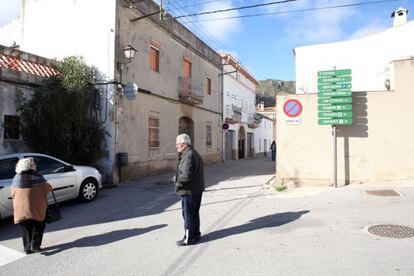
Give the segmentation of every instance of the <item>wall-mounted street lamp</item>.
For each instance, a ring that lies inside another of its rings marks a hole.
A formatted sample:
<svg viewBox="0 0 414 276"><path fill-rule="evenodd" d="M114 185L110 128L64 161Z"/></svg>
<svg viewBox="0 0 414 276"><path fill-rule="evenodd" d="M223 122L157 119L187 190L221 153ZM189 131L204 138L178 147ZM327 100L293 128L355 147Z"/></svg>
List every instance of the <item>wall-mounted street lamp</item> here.
<svg viewBox="0 0 414 276"><path fill-rule="evenodd" d="M119 83L121 88L124 86L122 77L123 77L124 64L125 65L131 63L133 59L134 59L137 52L137 48L136 50L131 44L128 44L127 46L120 50L123 52L125 59L122 59L125 61L121 62L122 61L117 62L117 67L119 71Z"/></svg>
<svg viewBox="0 0 414 276"><path fill-rule="evenodd" d="M126 84L123 83L123 74L124 66L127 64L131 63L133 59L134 59L137 52L137 50L130 44L127 45L127 46L120 50L123 52L123 53L125 57L124 62L119 62L117 63L119 72L119 79L118 88L119 94L124 94L129 100L133 100L137 94L138 87L135 83L131 82L129 82Z"/></svg>
<svg viewBox="0 0 414 276"><path fill-rule="evenodd" d="M128 58L128 63L130 63L134 58L137 51L134 47L129 44L129 45L122 49L123 52L126 58L127 60Z"/></svg>
<svg viewBox="0 0 414 276"><path fill-rule="evenodd" d="M134 59L137 52L137 51L132 45L128 44L129 45L120 50L123 52L123 53L126 60L123 62L121 62L121 61L117 63L118 67L118 69L120 72L120 82L122 82L122 71L125 64L131 63L133 59Z"/></svg>

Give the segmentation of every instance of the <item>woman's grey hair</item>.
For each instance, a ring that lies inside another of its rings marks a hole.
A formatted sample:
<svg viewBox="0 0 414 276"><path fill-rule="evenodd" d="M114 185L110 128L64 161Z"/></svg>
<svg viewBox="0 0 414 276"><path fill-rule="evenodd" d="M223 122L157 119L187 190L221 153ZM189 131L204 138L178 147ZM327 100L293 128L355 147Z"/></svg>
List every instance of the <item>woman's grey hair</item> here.
<svg viewBox="0 0 414 276"><path fill-rule="evenodd" d="M177 140L181 143L189 145L191 145L191 139L188 134L181 134L177 136Z"/></svg>
<svg viewBox="0 0 414 276"><path fill-rule="evenodd" d="M15 173L20 173L22 172L31 170L32 168L35 164L34 160L32 157L28 157L28 158L19 159L16 165Z"/></svg>

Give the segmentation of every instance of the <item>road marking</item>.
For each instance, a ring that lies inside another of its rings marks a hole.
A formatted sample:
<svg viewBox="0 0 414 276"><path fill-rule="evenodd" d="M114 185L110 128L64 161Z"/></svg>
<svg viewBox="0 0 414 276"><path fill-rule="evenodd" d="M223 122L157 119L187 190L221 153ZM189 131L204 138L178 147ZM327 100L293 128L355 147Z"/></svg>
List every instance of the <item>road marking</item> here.
<svg viewBox="0 0 414 276"><path fill-rule="evenodd" d="M4 246L0 245L0 266L2 266L9 263L24 257L27 255L18 251L8 248Z"/></svg>

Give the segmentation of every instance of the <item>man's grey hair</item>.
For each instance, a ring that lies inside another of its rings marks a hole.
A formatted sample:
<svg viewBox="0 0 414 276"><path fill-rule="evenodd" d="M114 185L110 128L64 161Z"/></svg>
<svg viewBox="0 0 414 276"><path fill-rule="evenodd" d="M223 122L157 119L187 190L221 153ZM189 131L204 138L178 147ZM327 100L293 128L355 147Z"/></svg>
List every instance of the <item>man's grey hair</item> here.
<svg viewBox="0 0 414 276"><path fill-rule="evenodd" d="M19 174L20 173L22 172L31 170L32 168L35 164L34 160L32 157L28 157L28 158L19 159L16 165L16 167L15 172Z"/></svg>
<svg viewBox="0 0 414 276"><path fill-rule="evenodd" d="M181 143L189 145L191 145L191 139L188 134L181 134L177 136L176 140L177 140Z"/></svg>

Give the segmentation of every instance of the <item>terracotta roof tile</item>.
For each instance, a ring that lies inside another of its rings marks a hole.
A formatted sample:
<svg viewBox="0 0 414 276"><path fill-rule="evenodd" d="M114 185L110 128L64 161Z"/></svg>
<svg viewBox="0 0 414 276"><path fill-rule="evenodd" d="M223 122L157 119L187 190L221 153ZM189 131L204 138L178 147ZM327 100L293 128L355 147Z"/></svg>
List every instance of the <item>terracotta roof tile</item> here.
<svg viewBox="0 0 414 276"><path fill-rule="evenodd" d="M6 68L17 71L39 76L48 77L59 74L57 73L59 72L50 66L27 60L12 56L7 55L0 53L0 67Z"/></svg>

